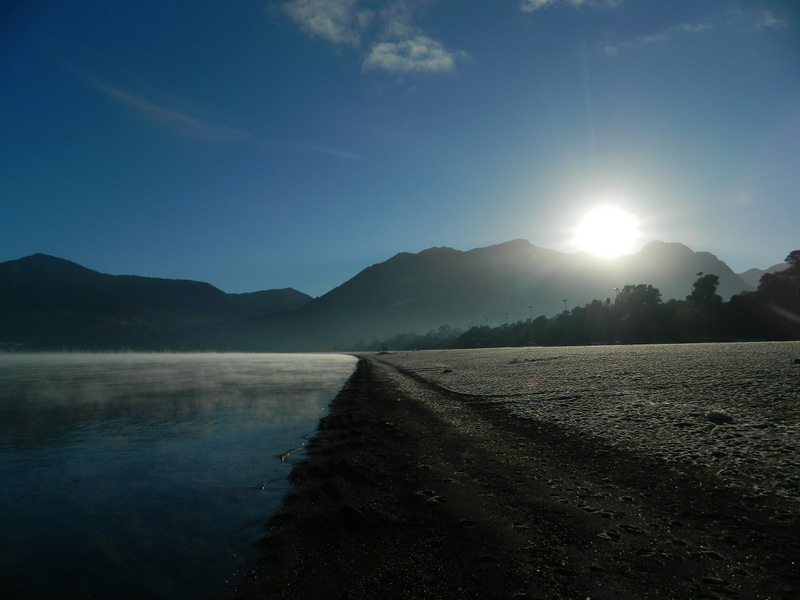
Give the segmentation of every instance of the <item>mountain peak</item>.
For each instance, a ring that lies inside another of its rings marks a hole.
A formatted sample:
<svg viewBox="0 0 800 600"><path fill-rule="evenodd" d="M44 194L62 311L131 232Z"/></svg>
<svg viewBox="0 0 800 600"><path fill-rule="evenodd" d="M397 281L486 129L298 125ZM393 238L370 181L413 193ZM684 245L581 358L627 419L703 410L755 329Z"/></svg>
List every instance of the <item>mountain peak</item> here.
<svg viewBox="0 0 800 600"><path fill-rule="evenodd" d="M647 254L657 252L661 253L669 251L686 255L695 253L692 249L682 243L676 242L667 242L659 240L653 240L645 245L637 254L643 253Z"/></svg>
<svg viewBox="0 0 800 600"><path fill-rule="evenodd" d="M78 279L85 282L89 278L100 277L99 273L68 260L40 253L36 253L16 260L0 263L0 274L15 274L14 280L49 280Z"/></svg>
<svg viewBox="0 0 800 600"><path fill-rule="evenodd" d="M9 262L27 266L58 266L66 268L78 268L86 270L91 270L76 263L65 259L41 253L37 253L21 258L16 261L11 261Z"/></svg>
<svg viewBox="0 0 800 600"><path fill-rule="evenodd" d="M481 251L502 251L507 250L512 251L527 250L535 248L535 247L530 241L520 238L497 244L492 245L482 248L475 249Z"/></svg>

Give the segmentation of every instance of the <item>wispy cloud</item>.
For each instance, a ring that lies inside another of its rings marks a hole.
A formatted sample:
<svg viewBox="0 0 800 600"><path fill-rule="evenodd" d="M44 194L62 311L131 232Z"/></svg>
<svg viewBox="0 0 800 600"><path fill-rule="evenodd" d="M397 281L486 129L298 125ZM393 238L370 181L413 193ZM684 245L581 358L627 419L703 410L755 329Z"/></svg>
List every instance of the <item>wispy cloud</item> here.
<svg viewBox="0 0 800 600"><path fill-rule="evenodd" d="M567 5L576 7L580 6L599 7L605 7L612 8L622 4L626 0L521 0L520 5L520 9L524 12L532 12L549 6L562 5Z"/></svg>
<svg viewBox="0 0 800 600"><path fill-rule="evenodd" d="M208 120L192 114L184 109L180 109L156 102L143 96L109 84L96 76L82 69L72 66L70 69L90 85L93 89L152 122L183 136L209 142L228 142L253 138L252 134L241 129Z"/></svg>
<svg viewBox="0 0 800 600"><path fill-rule="evenodd" d="M781 29L790 25L787 18L776 12L768 10L756 10L736 8L732 8L724 15L706 22L684 23L668 27L619 42L606 44L601 48L608 56L616 56L621 53L635 50L652 45L670 43L682 37L713 33L717 32L740 35L746 35L762 29Z"/></svg>
<svg viewBox="0 0 800 600"><path fill-rule="evenodd" d="M470 57L466 52L448 48L440 41L432 38L417 24L431 0L389 0L380 9L372 8L376 4L367 0L292 0L282 5L282 11L305 32L314 37L320 37L336 45L358 48L362 51L362 67L364 71L380 71L395 74L452 72L459 62Z"/></svg>
<svg viewBox="0 0 800 600"><path fill-rule="evenodd" d="M172 130L186 136L206 141L221 141L225 142L252 138L251 134L243 130L202 120L183 112L160 105L121 89L105 85L101 90L108 96L146 116Z"/></svg>
<svg viewBox="0 0 800 600"><path fill-rule="evenodd" d="M359 162L363 160L363 157L359 155L339 148L317 144L311 144L297 143L290 146L300 150L308 151L325 155L349 161Z"/></svg>
<svg viewBox="0 0 800 600"><path fill-rule="evenodd" d="M714 25L707 23L684 23L677 25L668 27L655 32L642 35L616 44L608 43L603 48L604 52L609 55L614 56L622 52L654 44L663 44L678 36L685 35L696 35L716 29Z"/></svg>
<svg viewBox="0 0 800 600"><path fill-rule="evenodd" d="M65 66L86 82L91 88L129 110L155 124L178 135L205 142L226 142L247 141L271 151L300 151L319 154L343 160L356 162L364 160L362 156L334 146L315 143L291 142L275 140L261 140L248 131L202 118L192 113L200 113L178 100L158 95L160 101L155 101L111 85L89 72L74 65Z"/></svg>

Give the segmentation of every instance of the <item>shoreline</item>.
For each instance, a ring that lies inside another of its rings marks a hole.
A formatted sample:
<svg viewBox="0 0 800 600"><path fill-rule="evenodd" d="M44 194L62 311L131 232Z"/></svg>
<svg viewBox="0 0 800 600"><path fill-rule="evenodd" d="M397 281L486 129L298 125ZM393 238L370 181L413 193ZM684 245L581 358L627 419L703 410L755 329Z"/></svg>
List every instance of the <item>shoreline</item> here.
<svg viewBox="0 0 800 600"><path fill-rule="evenodd" d="M450 390L421 371L390 363L393 357L361 356L355 372L334 400L307 448L307 457L293 468L290 478L295 486L269 524L269 536L263 541L263 564L240 583L234 599L375 598L724 598L792 598L800 595L800 529L797 505L781 497L748 497L710 477L706 470L690 465L676 466L561 424L513 416L504 400Z"/></svg>

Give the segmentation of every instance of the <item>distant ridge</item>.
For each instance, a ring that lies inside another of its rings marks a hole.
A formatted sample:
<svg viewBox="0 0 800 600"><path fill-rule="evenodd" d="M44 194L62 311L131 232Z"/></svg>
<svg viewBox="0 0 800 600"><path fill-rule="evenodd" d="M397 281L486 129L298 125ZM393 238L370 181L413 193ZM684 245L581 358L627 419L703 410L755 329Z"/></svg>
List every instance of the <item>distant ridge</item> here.
<svg viewBox="0 0 800 600"><path fill-rule="evenodd" d="M635 254L611 260L601 259L582 253L568 254L535 246L526 240L513 240L502 244L466 251L443 247L424 250L416 254L400 253L386 261L369 267L341 285L287 316L284 325L306 339L315 334L322 344L331 347L348 340L353 343L360 339L367 342L404 332L424 332L444 324L465 327L475 324L497 325L540 315L552 316L564 310L564 298L568 308L585 305L595 299L615 298L615 289L628 284L648 283L661 290L663 299L684 299L690 292L699 272L719 275L718 293L726 299L750 288L725 264L711 253L694 251L679 243L652 242ZM271 326L281 328L272 318Z"/></svg>
<svg viewBox="0 0 800 600"><path fill-rule="evenodd" d="M790 266L785 262L770 266L766 269L753 268L737 275L752 289L756 289L758 286L761 278L765 274L772 274L785 270Z"/></svg>
<svg viewBox="0 0 800 600"><path fill-rule="evenodd" d="M416 253L403 252L367 268L316 300L291 288L230 295L205 282L101 274L64 259L38 254L0 264L0 344L31 349L113 349L322 350L347 349L361 340L368 342L406 332L422 333L445 324L464 328L478 324L497 325L542 315L551 316L595 300L613 299L617 289L629 284L650 284L659 289L664 300L686 298L700 272L719 276L718 292L724 299L753 288L713 254L694 251L680 243L652 242L635 254L610 260L579 253L569 254L538 247L523 239L466 251L439 246Z"/></svg>
<svg viewBox="0 0 800 600"><path fill-rule="evenodd" d="M161 349L189 347L203 348L206 344L197 338L195 331L214 325L241 323L250 319L300 307L312 298L295 290L272 290L250 294L227 294L207 283L194 281L102 274L67 260L42 254L34 255L0 264L0 342L35 349Z"/></svg>

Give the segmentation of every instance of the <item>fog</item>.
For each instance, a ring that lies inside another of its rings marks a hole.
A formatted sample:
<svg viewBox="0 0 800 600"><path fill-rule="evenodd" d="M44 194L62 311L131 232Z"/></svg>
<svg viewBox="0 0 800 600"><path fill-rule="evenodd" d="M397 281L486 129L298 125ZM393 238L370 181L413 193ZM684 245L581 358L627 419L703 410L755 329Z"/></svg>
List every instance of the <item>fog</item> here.
<svg viewBox="0 0 800 600"><path fill-rule="evenodd" d="M0 354L0 477L5 485L0 501L0 568L12 597L213 599L229 594L240 573L253 565L257 555L255 543L265 534L265 523L288 490L287 476L292 463L302 457L300 449L356 365L354 357L331 355L191 354L64 354Z"/></svg>
<svg viewBox="0 0 800 600"><path fill-rule="evenodd" d="M75 437L76 425L88 433L97 428L114 428L124 423L189 419L198 427L210 414L214 420L236 418L246 413L250 417L240 423L240 427L284 427L319 414L329 398L328 387L341 387L343 374L356 359L342 355L305 354L301 355L277 354L200 353L196 354L148 353L46 353L46 354L0 354L0 444L6 447L22 444L63 443L66 434Z"/></svg>

